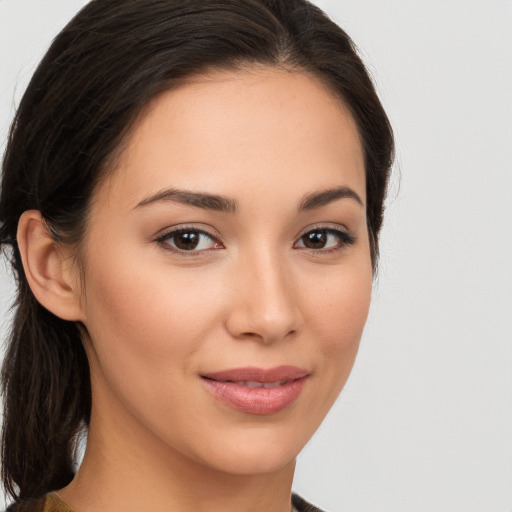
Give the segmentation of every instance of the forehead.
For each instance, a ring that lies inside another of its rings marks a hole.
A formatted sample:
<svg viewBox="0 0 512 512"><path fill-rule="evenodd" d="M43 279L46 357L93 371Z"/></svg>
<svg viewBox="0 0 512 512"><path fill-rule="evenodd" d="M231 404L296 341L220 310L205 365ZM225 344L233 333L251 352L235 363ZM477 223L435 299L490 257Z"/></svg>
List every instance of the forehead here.
<svg viewBox="0 0 512 512"><path fill-rule="evenodd" d="M135 206L145 191L154 192L166 187L207 190L237 197L249 185L255 193L260 185L270 187L286 186L292 192L294 182L299 182L304 190L341 185L354 187L365 200L364 158L356 123L345 105L317 77L301 72L293 72L277 68L250 68L245 70L209 73L154 98L134 125L126 141L115 172L111 175L107 189L115 192L126 208Z"/></svg>

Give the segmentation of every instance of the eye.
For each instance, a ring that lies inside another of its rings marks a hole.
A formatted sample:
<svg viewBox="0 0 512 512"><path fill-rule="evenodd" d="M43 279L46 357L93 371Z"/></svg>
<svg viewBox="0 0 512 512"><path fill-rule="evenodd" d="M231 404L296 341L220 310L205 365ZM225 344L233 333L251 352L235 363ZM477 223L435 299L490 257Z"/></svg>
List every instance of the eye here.
<svg viewBox="0 0 512 512"><path fill-rule="evenodd" d="M344 248L344 247L355 244L355 238L350 234L344 231L332 228L315 228L302 235L296 243L294 247L307 249L317 251L330 251Z"/></svg>
<svg viewBox="0 0 512 512"><path fill-rule="evenodd" d="M223 246L213 236L202 230L191 228L180 228L168 232L158 238L157 241L167 249L177 252L198 252L211 249L221 248Z"/></svg>

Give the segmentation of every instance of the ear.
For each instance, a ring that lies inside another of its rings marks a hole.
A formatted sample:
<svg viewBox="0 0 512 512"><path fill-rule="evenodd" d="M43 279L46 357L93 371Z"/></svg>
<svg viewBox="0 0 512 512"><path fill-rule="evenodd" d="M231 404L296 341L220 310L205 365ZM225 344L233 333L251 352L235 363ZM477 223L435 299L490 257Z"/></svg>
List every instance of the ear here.
<svg viewBox="0 0 512 512"><path fill-rule="evenodd" d="M36 210L28 210L21 215L18 226L17 241L26 278L35 297L40 304L57 316L65 320L74 321L83 321L81 307L79 281L70 251L54 240L40 212Z"/></svg>

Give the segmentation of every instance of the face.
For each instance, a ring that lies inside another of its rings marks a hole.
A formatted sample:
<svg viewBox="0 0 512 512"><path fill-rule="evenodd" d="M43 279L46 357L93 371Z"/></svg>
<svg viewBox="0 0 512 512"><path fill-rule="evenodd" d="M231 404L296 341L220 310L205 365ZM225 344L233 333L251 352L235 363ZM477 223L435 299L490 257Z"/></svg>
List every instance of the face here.
<svg viewBox="0 0 512 512"><path fill-rule="evenodd" d="M155 98L133 130L116 170L97 190L87 227L82 315L89 337L86 342L93 384L93 414L91 426L118 424L132 447L143 442L148 449L226 472L242 474L271 472L291 463L317 428L342 389L352 367L368 311L372 276L366 220L364 160L356 126L347 109L313 76L274 69L254 69L207 76Z"/></svg>

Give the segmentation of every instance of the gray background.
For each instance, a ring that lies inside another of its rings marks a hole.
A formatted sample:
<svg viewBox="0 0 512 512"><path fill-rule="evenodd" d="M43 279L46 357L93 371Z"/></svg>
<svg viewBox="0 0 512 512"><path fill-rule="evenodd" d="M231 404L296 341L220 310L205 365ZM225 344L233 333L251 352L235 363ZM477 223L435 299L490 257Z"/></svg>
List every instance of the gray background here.
<svg viewBox="0 0 512 512"><path fill-rule="evenodd" d="M354 371L338 403L299 459L295 489L324 509L334 512L512 512L512 204L512 1L508 0L380 0L316 0L355 39L372 74L397 135L398 155L388 203L388 215L382 239L382 257L370 316ZM0 0L0 138L3 142L16 105L34 69L52 38L85 0ZM0 266L0 335L4 340L14 286L2 262Z"/></svg>

